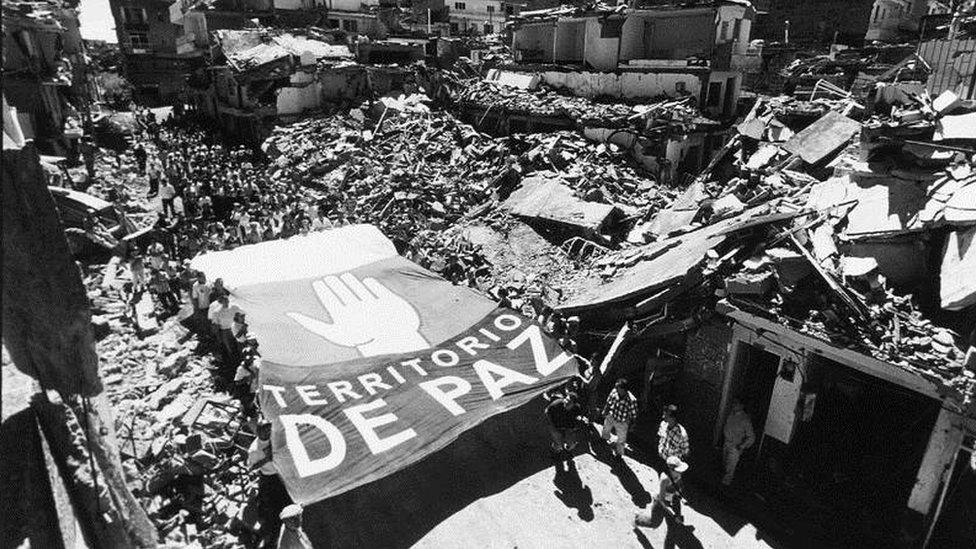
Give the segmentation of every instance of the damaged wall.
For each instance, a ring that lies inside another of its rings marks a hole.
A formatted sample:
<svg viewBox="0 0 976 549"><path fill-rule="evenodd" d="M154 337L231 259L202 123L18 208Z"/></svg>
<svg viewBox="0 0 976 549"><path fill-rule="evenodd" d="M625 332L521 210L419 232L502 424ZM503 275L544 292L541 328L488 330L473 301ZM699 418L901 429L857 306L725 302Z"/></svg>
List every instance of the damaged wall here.
<svg viewBox="0 0 976 549"><path fill-rule="evenodd" d="M561 21L557 23L554 50L554 60L558 63L562 62L577 63L582 62L584 56L585 42L585 22L581 21Z"/></svg>
<svg viewBox="0 0 976 549"><path fill-rule="evenodd" d="M717 319L712 319L705 322L687 335L682 372L679 379L677 400L682 404L679 414L682 423L686 428L690 436L692 462L699 467L708 466L715 458L712 447L715 425L723 423L725 419L720 417L720 411L725 373L732 336L732 329L726 324Z"/></svg>
<svg viewBox="0 0 976 549"><path fill-rule="evenodd" d="M289 81L291 85L280 89L277 94L276 101L276 107L278 115L290 115L299 114L305 111L321 108L323 99L322 84L316 81L314 75L299 70L291 76Z"/></svg>
<svg viewBox="0 0 976 549"><path fill-rule="evenodd" d="M693 55L709 56L713 43L715 10L710 8L701 10L682 9L671 12L637 12L629 16L623 26L620 54L621 60L640 59L684 59Z"/></svg>
<svg viewBox="0 0 976 549"><path fill-rule="evenodd" d="M584 61L590 66L597 70L611 70L616 68L618 64L618 55L620 43L620 34L611 32L612 26L615 22L608 21L602 22L596 18L588 18L585 24L585 32Z"/></svg>
<svg viewBox="0 0 976 549"><path fill-rule="evenodd" d="M365 70L344 69L342 70L320 71L316 76L324 100L351 99L364 96L368 87L368 80Z"/></svg>
<svg viewBox="0 0 976 549"><path fill-rule="evenodd" d="M658 98L662 96L677 97L686 93L698 97L701 92L704 75L699 72L646 72L630 71L618 73L600 72L575 72L545 71L540 73L543 81L552 87L569 89L574 95L590 98L601 96L636 98Z"/></svg>
<svg viewBox="0 0 976 549"><path fill-rule="evenodd" d="M549 21L539 23L523 25L513 33L512 44L513 50L521 56L521 60L526 61L549 62L553 61L553 43L555 39L556 31L554 23Z"/></svg>

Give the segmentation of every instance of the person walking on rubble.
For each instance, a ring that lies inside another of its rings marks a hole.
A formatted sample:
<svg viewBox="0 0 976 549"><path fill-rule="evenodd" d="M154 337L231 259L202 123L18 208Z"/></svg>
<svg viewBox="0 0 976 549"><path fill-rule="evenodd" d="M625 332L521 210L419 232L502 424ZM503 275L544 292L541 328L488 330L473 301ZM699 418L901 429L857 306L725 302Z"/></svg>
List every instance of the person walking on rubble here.
<svg viewBox="0 0 976 549"><path fill-rule="evenodd" d="M145 174L146 170L147 161L148 155L144 147L141 142L136 145L133 151L133 155L136 160L139 174Z"/></svg>
<svg viewBox="0 0 976 549"><path fill-rule="evenodd" d="M736 399L732 404L732 408L723 428L724 441L723 448L724 475L722 479L722 484L728 486L732 484L737 466L743 452L752 446L756 440L752 423L740 400Z"/></svg>
<svg viewBox="0 0 976 549"><path fill-rule="evenodd" d="M684 427L678 423L676 416L678 408L673 403L665 406L663 415L663 419L659 427L658 434L659 438L658 447L658 454L665 463L672 457L676 457L684 462L690 450L688 435Z"/></svg>
<svg viewBox="0 0 976 549"><path fill-rule="evenodd" d="M615 383L614 387L603 409L604 421L602 433L602 438L609 443L612 432L616 434L617 438L614 448L614 456L621 459L625 452L627 436L630 425L636 417L638 409L637 399L626 388L626 380L620 377Z"/></svg>

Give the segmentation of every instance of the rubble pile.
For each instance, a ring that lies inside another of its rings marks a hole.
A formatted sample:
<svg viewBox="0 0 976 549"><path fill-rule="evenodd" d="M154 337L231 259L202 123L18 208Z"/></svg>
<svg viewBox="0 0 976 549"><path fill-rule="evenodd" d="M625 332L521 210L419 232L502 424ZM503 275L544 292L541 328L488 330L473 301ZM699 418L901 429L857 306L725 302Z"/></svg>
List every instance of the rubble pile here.
<svg viewBox="0 0 976 549"><path fill-rule="evenodd" d="M498 202L514 189L521 177L537 171L552 171L586 201L616 204L636 217L670 202L675 191L659 188L654 179L644 176L622 148L612 144L596 144L571 131L491 139L446 113L400 106L391 109L389 101L370 119L358 108L349 116L333 116L310 119L277 129L264 146L272 161L268 170L270 178L297 181L320 190L324 201L353 220L377 224L384 233L417 258L417 262L453 280L464 279L471 283L483 276L484 261L475 250L467 250L468 260L446 251L463 249L460 233L445 230L493 212ZM465 275L454 272L460 265Z"/></svg>
<svg viewBox="0 0 976 549"><path fill-rule="evenodd" d="M582 125L588 122L597 122L606 127L627 127L632 125L631 120L635 109L628 105L617 103L599 103L585 98L563 95L544 87L537 90L530 90L496 84L481 80L475 80L468 83L455 99L458 104L488 110L499 110L541 117L566 118Z"/></svg>
<svg viewBox="0 0 976 549"><path fill-rule="evenodd" d="M543 134L532 134L512 136L508 141L511 150L519 154L518 161L523 173L545 170L558 171L562 180L587 200L628 206L646 211L651 211L670 203L678 191L657 184L655 180L642 173L642 169L636 166L623 148L612 143L594 143L574 132L563 131Z"/></svg>
<svg viewBox="0 0 976 549"><path fill-rule="evenodd" d="M497 183L507 172L507 155L502 144L492 141L468 126L443 113L420 114L386 108L375 123L356 109L351 117L336 116L311 119L277 129L263 146L273 160L271 177L295 179L324 191L326 199L359 220L378 223L387 235L414 234L421 229L442 227L489 200Z"/></svg>
<svg viewBox="0 0 976 549"><path fill-rule="evenodd" d="M253 438L253 428L241 424L240 404L224 391L214 374L214 356L190 347L197 343L175 316L165 322L157 333L141 339L130 322L124 320L125 306L117 288L128 276L126 272L106 284L99 268L84 278L92 306L101 376L114 407L115 431L130 487L167 543L180 546L239 547L242 540L255 535L257 474L245 466L245 450Z"/></svg>
<svg viewBox="0 0 976 549"><path fill-rule="evenodd" d="M740 164L744 175L727 183L725 189L749 202L749 196L788 197L792 208L804 208L809 214L797 218L786 232L771 235L759 252L738 264L723 281L730 302L824 340L850 348L916 373L956 394L962 402L971 397L976 389L976 372L964 368L966 337L971 334L953 331L925 316L914 295L895 289L884 274L896 275L870 256L854 253L857 244L874 245L887 239L907 238L944 227L954 230L976 224L972 206L976 197L976 105L963 101L951 91L934 98L920 96L893 108L889 116L874 116L830 157L834 176L823 182L801 171L781 169L785 162L807 172L809 168L788 151L793 135L784 140L768 122L775 120L775 110L767 105L753 111L756 116L739 126L746 143L758 141L759 150L776 149L756 163L755 156ZM810 151L810 146L800 145L799 156ZM844 100L834 106L843 110Z"/></svg>

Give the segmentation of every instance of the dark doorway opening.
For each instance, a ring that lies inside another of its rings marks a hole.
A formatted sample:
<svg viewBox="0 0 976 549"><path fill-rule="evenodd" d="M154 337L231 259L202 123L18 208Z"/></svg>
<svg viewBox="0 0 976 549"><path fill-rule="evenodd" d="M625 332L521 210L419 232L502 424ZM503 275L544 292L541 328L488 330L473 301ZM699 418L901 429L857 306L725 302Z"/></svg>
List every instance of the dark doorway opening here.
<svg viewBox="0 0 976 549"><path fill-rule="evenodd" d="M733 382L732 391L733 398L739 399L752 420L757 439L763 432L774 385L775 377L778 371L781 358L776 354L750 344L740 343L741 347L737 356L736 377Z"/></svg>

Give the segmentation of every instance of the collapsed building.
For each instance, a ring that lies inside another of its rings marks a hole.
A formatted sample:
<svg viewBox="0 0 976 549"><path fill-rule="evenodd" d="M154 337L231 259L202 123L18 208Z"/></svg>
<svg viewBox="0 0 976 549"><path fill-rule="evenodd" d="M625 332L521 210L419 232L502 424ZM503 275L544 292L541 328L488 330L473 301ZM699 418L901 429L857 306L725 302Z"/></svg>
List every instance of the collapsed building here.
<svg viewBox="0 0 976 549"><path fill-rule="evenodd" d="M17 141L34 140L42 153L62 155L77 147L82 134L81 114L89 103L89 81L87 76L84 49L80 35L76 3L56 1L49 2L8 2L3 5L3 52L5 129L12 126L7 119L7 104L11 109L9 115L15 117L19 128L14 137Z"/></svg>
<svg viewBox="0 0 976 549"><path fill-rule="evenodd" d="M759 97L735 127L740 70L723 70L719 52L749 56L748 7L735 1L708 7L552 9L515 26L516 61L474 76L466 64L455 74L410 67L357 66L349 48L307 35L258 29L216 32L213 65L198 82L193 103L228 132L252 142L264 140L267 179L296 181L315 190L328 210L378 227L400 254L445 279L493 297L505 289L513 307L527 312L540 303L580 319L579 356L594 357L594 392L602 402L615 378L624 378L642 404L631 445L652 445L662 404L676 403L691 436L694 480L705 486L717 480L723 422L737 399L751 416L759 442L743 459L746 487L741 506L809 535L813 543L851 543L866 546L966 545L963 527L973 505L976 372L973 337L976 291L968 274L974 264L976 105L958 91L891 94L883 90L915 74L915 67L875 57L851 70L884 74L863 88L875 96L870 102L850 91L852 82L819 83L840 65L820 59L808 64L811 88L790 97ZM122 452L141 480L139 493L165 538L228 545L254 530L254 473L244 470L239 442L249 437L228 394L209 394L207 364L181 345L183 330L172 320L144 341L117 325L103 341L103 373L129 440ZM322 538L371 545L398 538L403 521L376 522L397 483L377 483L316 504L310 532ZM120 324L121 308L110 287L125 271L116 260L85 279L104 325ZM656 30L633 59L600 68L589 62L625 43L624 30L639 25ZM561 84L576 78L588 84L606 78L612 101ZM669 35L675 17L694 21L693 45ZM553 46L552 58L534 62L528 37ZM634 72L644 79L633 98L623 82ZM432 467L411 469L414 480L451 460L442 456ZM151 305L138 316L153 323Z"/></svg>
<svg viewBox="0 0 976 549"><path fill-rule="evenodd" d="M696 98L703 112L708 116L727 117L734 114L741 86L743 64L748 64L747 57L759 55L749 51L750 26L755 13L749 2L729 1L688 6L668 5L640 8L614 7L597 2L580 7L568 6L530 12L522 12L512 25L512 48L518 68L530 72L537 72L545 83L555 88L565 88L575 95L590 97L603 96L636 98L681 97L689 95Z"/></svg>
<svg viewBox="0 0 976 549"><path fill-rule="evenodd" d="M190 102L198 112L214 120L224 133L242 142L257 145L268 135L276 122L293 120L302 115L317 112L347 102L407 88L414 80L413 71L394 65L362 65L355 62L353 54L346 45L329 43L308 36L259 29L235 31L218 31L214 33L213 63L196 73L189 89Z"/></svg>

